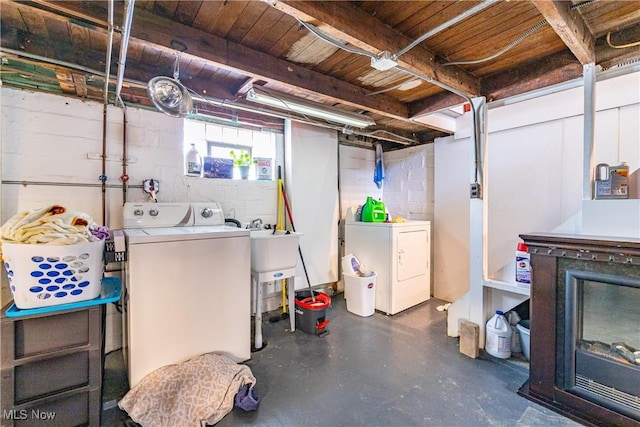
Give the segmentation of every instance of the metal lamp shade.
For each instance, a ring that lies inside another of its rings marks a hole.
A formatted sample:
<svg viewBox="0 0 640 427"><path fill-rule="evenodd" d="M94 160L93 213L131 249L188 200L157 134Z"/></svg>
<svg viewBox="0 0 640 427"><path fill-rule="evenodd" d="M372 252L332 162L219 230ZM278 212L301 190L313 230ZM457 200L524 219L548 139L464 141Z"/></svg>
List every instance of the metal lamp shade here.
<svg viewBox="0 0 640 427"><path fill-rule="evenodd" d="M165 114L175 117L183 117L190 113L193 107L193 101L186 88L177 80L162 76L158 76L151 79L148 83L147 88L148 96L156 107Z"/></svg>

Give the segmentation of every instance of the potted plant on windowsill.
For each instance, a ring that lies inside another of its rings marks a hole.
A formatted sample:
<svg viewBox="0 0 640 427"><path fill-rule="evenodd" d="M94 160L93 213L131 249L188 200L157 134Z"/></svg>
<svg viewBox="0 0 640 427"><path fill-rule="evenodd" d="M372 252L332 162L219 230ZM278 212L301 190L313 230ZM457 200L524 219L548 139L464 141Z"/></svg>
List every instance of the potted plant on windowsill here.
<svg viewBox="0 0 640 427"><path fill-rule="evenodd" d="M245 180L248 179L250 168L251 166L257 164L256 160L252 160L250 154L246 150L242 149L237 153L233 150L230 151L230 155L233 160L234 166L239 168L241 179Z"/></svg>

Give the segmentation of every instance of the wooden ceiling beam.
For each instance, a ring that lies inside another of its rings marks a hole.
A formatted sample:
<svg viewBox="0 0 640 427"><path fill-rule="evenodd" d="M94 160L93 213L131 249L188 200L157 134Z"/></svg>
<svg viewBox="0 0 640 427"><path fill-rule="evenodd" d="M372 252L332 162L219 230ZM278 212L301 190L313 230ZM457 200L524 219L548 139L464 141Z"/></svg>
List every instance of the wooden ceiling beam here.
<svg viewBox="0 0 640 427"><path fill-rule="evenodd" d="M355 6L350 2L337 1L331 2L312 1L264 0L277 9L299 20L316 26L323 32L339 40L345 41L352 45L375 55L385 51L395 54L403 49L414 41L408 37ZM477 96L480 92L480 83L478 78L458 67L444 67L439 63L435 54L420 44L402 55L397 60L398 64L415 72L433 79L469 96Z"/></svg>
<svg viewBox="0 0 640 427"><path fill-rule="evenodd" d="M77 94L75 89L71 72L68 70L57 67L55 69L57 79L61 89L65 93L70 93Z"/></svg>
<svg viewBox="0 0 640 427"><path fill-rule="evenodd" d="M573 2L565 1L556 0L552 1L532 1L532 3L538 10L583 66L590 63L595 63L596 58L595 51L595 38L586 25L578 11L571 8Z"/></svg>
<svg viewBox="0 0 640 427"><path fill-rule="evenodd" d="M532 63L526 63L503 72L496 73L482 79L482 92L488 102L499 100L551 86L582 77L583 67L570 51L566 50L540 59ZM442 93L414 102L409 105L410 116L413 117L426 115L462 104L467 100L451 93Z"/></svg>
<svg viewBox="0 0 640 427"><path fill-rule="evenodd" d="M85 78L84 74L79 73L75 71L72 75L73 80L75 88L76 94L81 97L86 97L87 95L87 87Z"/></svg>
<svg viewBox="0 0 640 427"><path fill-rule="evenodd" d="M244 46L159 17L136 9L135 23L132 27L130 43L153 44L157 49L173 52L170 46L172 39L182 40L189 48L183 55L189 55L209 61L217 66L233 70L257 79L277 82L288 86L293 90L302 90L330 98L337 103L343 103L365 110L399 119L407 119L408 113L406 105L387 96L367 96L366 90L360 87L314 71L288 61L282 60Z"/></svg>
<svg viewBox="0 0 640 427"><path fill-rule="evenodd" d="M610 34L608 42L606 35L601 37L596 40L596 53L597 63L605 69L627 62L636 62L640 61L640 44L637 43L640 39L640 23L635 24L624 28Z"/></svg>
<svg viewBox="0 0 640 427"><path fill-rule="evenodd" d="M465 98L460 97L460 96L450 92L444 92L413 102L409 105L409 109L411 117L414 118L447 109L461 104L467 102Z"/></svg>
<svg viewBox="0 0 640 427"><path fill-rule="evenodd" d="M297 90L330 98L335 103L340 103L401 120L408 120L408 109L406 105L385 95L367 96L367 91L360 87L303 67L294 63L276 58L267 54L150 13L136 7L129 41L130 47L137 45L141 50L143 46L151 46L159 50L174 54L175 52L170 46L173 39L179 40L186 44L189 50L181 55L202 59L222 68L230 69L257 79L276 82ZM76 13L83 18L84 26L93 30L106 33L106 26L93 25L87 21L100 19L94 15L96 11L89 2L66 2L64 12L67 16L72 13ZM48 11L32 6L13 1L2 6L15 8L27 14L36 11L53 19L68 21L68 19L59 16L49 10L56 7L56 2L40 2L47 3ZM123 10L116 8L114 22L122 22Z"/></svg>
<svg viewBox="0 0 640 427"><path fill-rule="evenodd" d="M583 67L569 51L564 51L549 55L530 63L522 64L511 69L488 76L482 80L482 89L488 102L499 100L555 85L583 77Z"/></svg>
<svg viewBox="0 0 640 427"><path fill-rule="evenodd" d="M234 89L231 91L233 92L235 96L243 96L251 87L256 81L256 79L249 77L248 78Z"/></svg>

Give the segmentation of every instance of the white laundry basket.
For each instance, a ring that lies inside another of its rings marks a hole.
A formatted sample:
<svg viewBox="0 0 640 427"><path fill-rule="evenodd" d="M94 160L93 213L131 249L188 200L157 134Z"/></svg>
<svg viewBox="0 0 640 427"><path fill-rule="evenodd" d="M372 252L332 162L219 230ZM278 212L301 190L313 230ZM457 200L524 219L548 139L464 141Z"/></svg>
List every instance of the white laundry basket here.
<svg viewBox="0 0 640 427"><path fill-rule="evenodd" d="M346 300L347 311L360 316L365 317L373 315L375 311L376 275L373 271L370 276L362 277L352 275L344 274L345 289L344 293Z"/></svg>
<svg viewBox="0 0 640 427"><path fill-rule="evenodd" d="M15 306L20 309L29 309L83 301L95 298L100 294L103 271L103 255L105 243L103 239L99 241L69 245L48 245L11 243L3 242L2 247L3 264L7 272Z"/></svg>

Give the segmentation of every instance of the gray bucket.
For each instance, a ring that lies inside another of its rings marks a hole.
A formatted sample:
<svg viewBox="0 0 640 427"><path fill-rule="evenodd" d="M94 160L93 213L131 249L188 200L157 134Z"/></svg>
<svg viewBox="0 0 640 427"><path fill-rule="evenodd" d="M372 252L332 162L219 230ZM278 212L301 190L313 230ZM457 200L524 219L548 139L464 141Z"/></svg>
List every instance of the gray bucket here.
<svg viewBox="0 0 640 427"><path fill-rule="evenodd" d="M312 294L310 290L303 290L295 292L295 320L296 328L311 334L322 334L329 322L326 318L326 312L331 303L331 298L326 294L316 291L312 291L315 298L315 302L311 299Z"/></svg>

